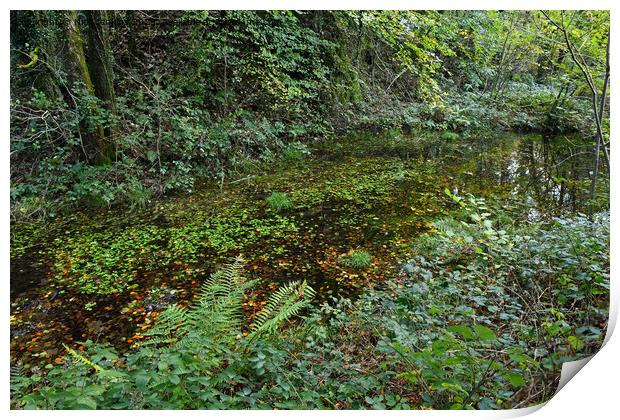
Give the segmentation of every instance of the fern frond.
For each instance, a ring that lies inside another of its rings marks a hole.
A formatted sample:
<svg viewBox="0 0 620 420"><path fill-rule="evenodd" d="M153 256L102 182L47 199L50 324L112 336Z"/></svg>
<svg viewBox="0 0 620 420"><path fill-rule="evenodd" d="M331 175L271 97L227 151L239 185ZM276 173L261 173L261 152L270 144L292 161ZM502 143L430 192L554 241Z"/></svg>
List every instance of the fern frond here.
<svg viewBox="0 0 620 420"><path fill-rule="evenodd" d="M315 295L315 291L304 281L303 282L295 281L279 288L270 298L266 306L256 316L255 321L251 326L251 331L248 337L252 339L259 335L264 333L269 334L275 333L280 325L292 317L296 315L311 302Z"/></svg>
<svg viewBox="0 0 620 420"><path fill-rule="evenodd" d="M243 260L240 256L233 262L210 276L203 284L196 300L188 309L173 305L161 313L157 323L146 335L151 337L144 345L162 344L193 345L203 339L231 340L239 334L244 321L243 308L246 292L257 284L259 280L248 280L243 274ZM271 296L267 304L257 316L251 327L250 340L261 334L273 334L281 324L297 314L311 302L316 292L305 282L296 281L281 287Z"/></svg>
<svg viewBox="0 0 620 420"><path fill-rule="evenodd" d="M433 227L444 237L460 237L465 236L466 232L463 225L459 222L454 219L450 218L443 218L432 222Z"/></svg>
<svg viewBox="0 0 620 420"><path fill-rule="evenodd" d="M176 304L173 304L160 314L154 327L147 331L146 331L144 335L151 338L142 343L144 345L149 345L168 344L176 341L183 332L182 328L188 318L186 309Z"/></svg>
<svg viewBox="0 0 620 420"><path fill-rule="evenodd" d="M212 275L202 286L200 294L188 313L186 328L190 331L205 335L231 336L236 335L243 322L243 316L242 307L246 291L256 285L258 281L248 281L243 274L243 266L244 260L239 256L235 261Z"/></svg>
<svg viewBox="0 0 620 420"><path fill-rule="evenodd" d="M15 380L22 376L23 366L20 365L20 366L11 365L10 368L10 379L11 383Z"/></svg>
<svg viewBox="0 0 620 420"><path fill-rule="evenodd" d="M63 346L71 356L75 360L79 363L93 369L98 373L102 373L105 372L105 369L90 360L89 359L63 343Z"/></svg>
<svg viewBox="0 0 620 420"><path fill-rule="evenodd" d="M208 301L227 296L234 291L236 285L243 283L244 279L242 273L244 261L242 257L237 257L233 263L227 265L222 269L212 274L208 280L203 283L198 299L199 301L203 300Z"/></svg>

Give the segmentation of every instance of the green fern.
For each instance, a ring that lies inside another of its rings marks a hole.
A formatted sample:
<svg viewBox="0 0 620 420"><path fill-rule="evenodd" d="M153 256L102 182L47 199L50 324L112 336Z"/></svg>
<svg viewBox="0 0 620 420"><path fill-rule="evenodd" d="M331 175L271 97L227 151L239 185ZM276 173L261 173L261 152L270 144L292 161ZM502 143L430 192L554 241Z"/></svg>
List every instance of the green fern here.
<svg viewBox="0 0 620 420"><path fill-rule="evenodd" d="M18 366L12 365L10 367L10 378L13 378L21 375L22 373L22 366Z"/></svg>
<svg viewBox="0 0 620 420"><path fill-rule="evenodd" d="M279 325L296 315L304 308L309 305L315 295L315 291L305 282L295 281L279 288L270 298L267 304L256 316L255 321L251 326L251 331L248 337L250 340L264 333L268 334L275 333Z"/></svg>
<svg viewBox="0 0 620 420"><path fill-rule="evenodd" d="M455 236L457 237L461 237L465 234L465 230L463 225L454 219L448 218L443 218L433 222L433 226L437 232L439 232L442 236L450 238Z"/></svg>
<svg viewBox="0 0 620 420"><path fill-rule="evenodd" d="M250 281L244 276L243 269L244 260L239 256L235 261L213 275L203 285L197 300L191 307L184 327L189 332L212 336L234 336L243 324L243 316L242 307L246 292L257 284L258 280Z"/></svg>
<svg viewBox="0 0 620 420"><path fill-rule="evenodd" d="M147 345L170 344L176 342L181 335L183 334L182 327L186 321L188 310L176 304L170 306L158 316L158 320L154 327L144 333L145 337L151 337L142 344Z"/></svg>
<svg viewBox="0 0 620 420"><path fill-rule="evenodd" d="M62 345L71 356L74 360L81 364L94 369L98 373L104 373L105 369L93 362L89 359L63 343Z"/></svg>
<svg viewBox="0 0 620 420"><path fill-rule="evenodd" d="M202 286L196 301L187 309L174 304L161 314L155 326L144 335L151 337L143 345L173 344L179 346L207 338L222 341L234 339L241 333L244 321L243 308L246 292L257 284L259 280L250 280L245 277L243 268L244 260L240 257L212 275ZM263 334L275 333L281 324L297 314L304 308L309 305L315 294L314 290L304 282L297 281L281 287L271 296L267 304L257 316L250 328L249 341Z"/></svg>

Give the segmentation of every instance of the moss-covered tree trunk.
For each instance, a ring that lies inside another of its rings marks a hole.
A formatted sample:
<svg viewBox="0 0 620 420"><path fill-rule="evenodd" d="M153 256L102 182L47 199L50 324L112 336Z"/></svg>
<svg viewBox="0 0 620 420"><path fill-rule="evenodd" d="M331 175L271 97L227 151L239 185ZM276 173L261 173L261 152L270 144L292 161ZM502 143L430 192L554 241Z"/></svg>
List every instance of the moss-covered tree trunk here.
<svg viewBox="0 0 620 420"><path fill-rule="evenodd" d="M88 63L96 95L103 101L107 109L116 115L116 100L114 86L113 62L110 45L108 23L107 11L85 11L88 24Z"/></svg>
<svg viewBox="0 0 620 420"><path fill-rule="evenodd" d="M83 85L89 95L96 96L95 89L86 59L84 39L79 27L77 11L66 11L64 18L64 30L66 37L66 45L65 64L67 77L68 87L71 93L76 86ZM93 161L96 163L101 163L105 161L105 155L103 155L105 134L102 125L97 125L87 124L83 122L80 127L81 139L84 152L88 161ZM80 107L76 100L72 97L73 106Z"/></svg>
<svg viewBox="0 0 620 420"><path fill-rule="evenodd" d="M85 87L89 94L95 95L94 85L93 85L86 59L83 37L79 28L78 21L78 16L76 11L67 11L65 14L65 26L67 54L67 58L66 65L68 70L67 75L68 81L72 87L77 83L82 83Z"/></svg>
<svg viewBox="0 0 620 420"><path fill-rule="evenodd" d="M110 45L108 19L107 11L86 11L85 14L87 19L88 29L88 47L87 60L96 96L101 99L104 105L111 114L110 123L105 130L105 137L104 148L102 152L104 159L108 160L113 160L116 150L115 144L113 138L116 127L115 121L117 112L116 105L116 97L114 87L113 60Z"/></svg>

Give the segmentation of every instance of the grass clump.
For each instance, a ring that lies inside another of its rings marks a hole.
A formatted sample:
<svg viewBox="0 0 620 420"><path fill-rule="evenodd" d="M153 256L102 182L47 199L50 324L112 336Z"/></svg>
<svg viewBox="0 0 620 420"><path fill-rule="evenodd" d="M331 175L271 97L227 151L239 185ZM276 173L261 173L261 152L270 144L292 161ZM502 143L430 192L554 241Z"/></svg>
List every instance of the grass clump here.
<svg viewBox="0 0 620 420"><path fill-rule="evenodd" d="M286 193L277 192L273 192L273 193L265 199L267 203L270 208L278 212L280 211L289 209L293 207L293 203L289 197Z"/></svg>
<svg viewBox="0 0 620 420"><path fill-rule="evenodd" d="M358 269L362 269L368 267L370 264L372 259L372 255L366 251L360 250L353 250L346 255L338 259L338 263L346 267Z"/></svg>

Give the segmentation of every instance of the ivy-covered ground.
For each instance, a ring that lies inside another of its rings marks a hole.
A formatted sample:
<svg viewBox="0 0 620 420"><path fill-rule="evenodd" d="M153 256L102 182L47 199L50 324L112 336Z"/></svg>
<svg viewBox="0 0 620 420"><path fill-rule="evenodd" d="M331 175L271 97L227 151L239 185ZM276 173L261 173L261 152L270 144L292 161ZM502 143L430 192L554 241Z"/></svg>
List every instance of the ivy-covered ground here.
<svg viewBox="0 0 620 420"><path fill-rule="evenodd" d="M242 254L249 277L262 279L246 298L243 309L248 325L267 301L267 296L282 283L304 279L317 291L316 308L303 323L269 344L270 351L251 348L252 358L238 371L230 358L208 378L224 374L230 377L202 381L213 392L196 401L190 388L150 395L146 384L169 379L141 377L124 391L113 395L88 379L72 394L21 400L17 405L69 408L236 408L268 406L286 408L497 408L532 404L552 395L561 362L595 350L604 336L608 277L608 225L603 215L594 222L573 215L584 207L589 179L578 159L562 156L564 138L549 139L512 134L494 138L461 138L449 135L437 143L432 133L405 134L390 132L382 134L364 133L317 143L310 147L291 145L282 161L248 163L244 176L201 187L195 194L170 198L143 209L85 213L40 224L13 226L11 234L11 364L23 380L14 388L19 396L40 388L38 381L45 372L62 372L72 363L65 347L84 350L86 341L111 344L116 350L98 358L111 366L129 365L120 354L140 350L145 334L168 305L192 301L205 279L221 265ZM138 393L131 406L122 406L127 393ZM77 391L83 399L76 407L68 403ZM606 209L605 199L593 204L596 210ZM171 390L185 379L175 376ZM606 183L600 182L601 196L605 197ZM54 389L53 374L45 383ZM222 380L234 383L221 389ZM555 223L552 216L566 217ZM89 375L84 366L79 376Z"/></svg>

